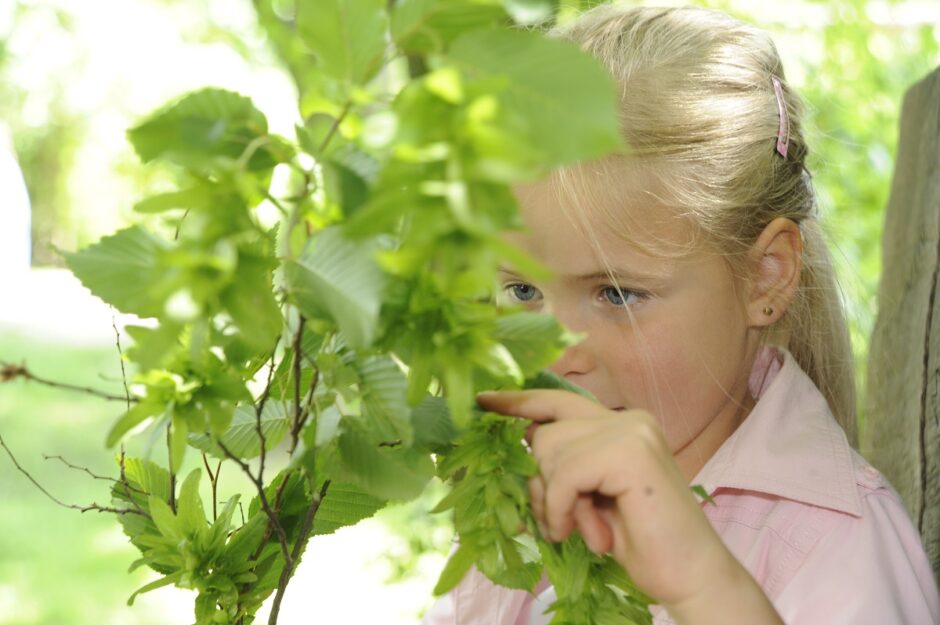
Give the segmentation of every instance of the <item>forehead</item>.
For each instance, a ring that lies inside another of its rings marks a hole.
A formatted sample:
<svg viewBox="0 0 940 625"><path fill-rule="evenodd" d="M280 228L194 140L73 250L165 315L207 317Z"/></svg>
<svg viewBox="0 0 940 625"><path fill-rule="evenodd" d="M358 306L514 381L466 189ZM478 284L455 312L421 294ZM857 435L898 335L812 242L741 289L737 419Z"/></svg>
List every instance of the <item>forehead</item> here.
<svg viewBox="0 0 940 625"><path fill-rule="evenodd" d="M661 175L638 166L624 166L622 162L601 161L563 169L540 181L513 187L527 231L510 235L510 240L558 271L565 273L583 272L610 264L615 266L632 265L642 268L652 268L690 258L699 249L697 232L692 219L671 200Z"/></svg>

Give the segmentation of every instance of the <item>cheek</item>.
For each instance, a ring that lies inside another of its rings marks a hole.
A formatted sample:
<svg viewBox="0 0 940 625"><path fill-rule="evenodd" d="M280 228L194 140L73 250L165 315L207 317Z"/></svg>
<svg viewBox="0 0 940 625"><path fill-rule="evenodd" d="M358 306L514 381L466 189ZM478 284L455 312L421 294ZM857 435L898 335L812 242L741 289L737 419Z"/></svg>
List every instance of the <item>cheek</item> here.
<svg viewBox="0 0 940 625"><path fill-rule="evenodd" d="M671 447L675 449L684 445L689 437L703 428L718 413L737 384L739 376L735 364L739 360L734 356L743 350L745 334L739 323L733 321L735 313L731 307L701 306L693 309L696 314L688 315L688 307L646 319L638 331L627 331L620 344L619 358L608 360L625 403L632 407L647 410L660 420Z"/></svg>

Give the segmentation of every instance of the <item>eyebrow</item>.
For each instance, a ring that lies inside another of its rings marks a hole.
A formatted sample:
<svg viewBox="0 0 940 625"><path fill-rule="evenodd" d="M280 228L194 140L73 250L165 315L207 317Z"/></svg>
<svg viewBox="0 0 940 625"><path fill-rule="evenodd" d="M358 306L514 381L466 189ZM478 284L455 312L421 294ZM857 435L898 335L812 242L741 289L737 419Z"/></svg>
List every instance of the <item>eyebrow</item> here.
<svg viewBox="0 0 940 625"><path fill-rule="evenodd" d="M661 273L645 273L614 267L609 271L602 270L584 274L562 274L558 276L561 279L580 282L592 281L611 278L629 280L661 280L665 278L667 274ZM504 266L500 266L498 270L509 275L522 279L524 276Z"/></svg>

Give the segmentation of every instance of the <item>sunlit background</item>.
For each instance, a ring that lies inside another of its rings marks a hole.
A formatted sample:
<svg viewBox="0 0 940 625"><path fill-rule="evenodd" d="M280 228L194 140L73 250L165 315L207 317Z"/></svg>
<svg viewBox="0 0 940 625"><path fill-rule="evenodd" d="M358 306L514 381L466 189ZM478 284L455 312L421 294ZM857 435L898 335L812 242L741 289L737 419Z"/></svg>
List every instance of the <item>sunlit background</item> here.
<svg viewBox="0 0 940 625"><path fill-rule="evenodd" d="M291 135L296 116L296 89L267 46L249 0L0 0L0 362L25 364L38 376L85 386L119 383L121 373L114 328L123 322L64 273L58 250L74 250L140 218L130 208L150 190L166 183L159 172L140 166L125 139L125 129L168 100L196 87L219 86L249 95L267 115L273 132ZM862 365L874 317L874 299L880 268L880 235L893 165L900 103L904 90L940 63L940 0L797 2L718 0L693 3L726 9L771 31L785 60L789 77L810 104L812 168L844 283L856 352ZM145 571L125 572L136 555L111 517L61 508L47 499L0 453L0 625L182 624L192 622L192 594L168 588L141 597L131 609L123 604L132 591L150 579ZM313 541L285 600L280 623L416 623L431 601L430 593L450 538L446 520L429 518L425 501L383 512L378 518ZM71 504L107 503L108 485L81 471L68 469L56 455L101 475L113 473L114 460L103 446L103 433L121 409L91 397L18 381L0 385L0 434L27 471L56 496Z"/></svg>

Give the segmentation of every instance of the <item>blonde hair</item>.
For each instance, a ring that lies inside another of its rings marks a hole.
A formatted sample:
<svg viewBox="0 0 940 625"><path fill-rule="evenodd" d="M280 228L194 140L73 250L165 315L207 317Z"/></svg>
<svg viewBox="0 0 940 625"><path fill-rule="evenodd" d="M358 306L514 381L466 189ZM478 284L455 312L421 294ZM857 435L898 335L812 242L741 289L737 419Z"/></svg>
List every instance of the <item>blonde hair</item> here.
<svg viewBox="0 0 940 625"><path fill-rule="evenodd" d="M630 154L562 169L550 179L555 191L569 198L580 197L576 204L602 206L616 203L585 200L585 190L592 186L585 178L601 176L610 184L626 167L640 167L654 178L658 199L679 209L679 214L690 219L699 235L727 258L737 273L743 270L745 254L767 224L780 216L798 223L804 240L800 284L787 312L765 332L762 341L784 345L825 396L834 415L854 445L856 438L854 362L840 293L816 211L815 196L805 162L808 151L803 134L801 100L787 85L778 53L768 34L719 12L700 8L648 8L611 4L592 9L570 23L554 29L551 35L575 42L605 65L620 86L620 121ZM780 122L772 78L779 78L789 119L789 146L785 159L774 150ZM619 230L628 227L622 215L607 215ZM616 184L592 185L609 191Z"/></svg>

